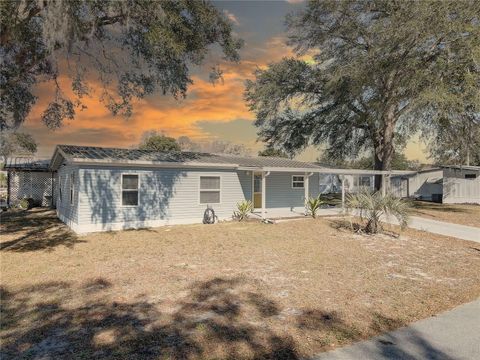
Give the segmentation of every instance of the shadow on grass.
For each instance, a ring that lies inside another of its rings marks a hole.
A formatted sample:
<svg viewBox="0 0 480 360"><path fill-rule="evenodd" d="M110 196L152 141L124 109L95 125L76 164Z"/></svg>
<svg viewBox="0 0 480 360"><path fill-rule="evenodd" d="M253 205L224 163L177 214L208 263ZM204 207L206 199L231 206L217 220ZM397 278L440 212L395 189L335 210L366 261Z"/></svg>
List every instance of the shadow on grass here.
<svg viewBox="0 0 480 360"><path fill-rule="evenodd" d="M230 359L274 359L293 360L300 359L298 339L305 339L303 335L297 337L297 342L286 332L277 332L269 321L277 321L282 312L279 304L261 294L243 289L248 280L241 278L214 278L208 281L193 283L185 297L161 311L162 301L139 297L129 302L113 302L109 296L114 285L102 278L96 278L80 286L64 282L48 282L15 290L0 287L2 304L1 330L2 348L0 355L2 359L33 358L64 359L127 359L202 359L207 358ZM300 331L311 339L315 337L334 337L342 343L363 339L361 332L344 321L337 313L313 309L303 309L289 325L292 330ZM379 314L371 324L371 329L379 333L404 324L400 321L383 318Z"/></svg>
<svg viewBox="0 0 480 360"><path fill-rule="evenodd" d="M37 208L27 211L9 211L1 214L1 234L14 238L11 240L0 242L0 251L25 252L43 250L51 250L60 245L68 247L72 247L77 243L84 242L77 237L77 235L58 219L54 210L42 208Z"/></svg>

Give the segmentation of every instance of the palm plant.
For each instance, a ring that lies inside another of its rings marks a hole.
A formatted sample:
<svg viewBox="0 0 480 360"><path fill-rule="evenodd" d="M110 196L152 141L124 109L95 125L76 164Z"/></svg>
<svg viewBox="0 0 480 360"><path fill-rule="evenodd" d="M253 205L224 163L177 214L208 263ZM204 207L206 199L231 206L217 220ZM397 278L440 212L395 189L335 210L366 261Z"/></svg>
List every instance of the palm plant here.
<svg viewBox="0 0 480 360"><path fill-rule="evenodd" d="M237 221L242 221L248 218L248 214L252 212L253 210L253 202L249 200L243 200L245 201L238 202L237 205L237 210L233 212L235 213L233 215L234 219L239 220Z"/></svg>
<svg viewBox="0 0 480 360"><path fill-rule="evenodd" d="M319 210L322 205L326 203L326 202L321 199L319 194L319 196L315 198L308 198L305 204L306 209L306 213L312 216L312 218L316 218L317 211Z"/></svg>
<svg viewBox="0 0 480 360"><path fill-rule="evenodd" d="M388 194L384 196L379 192L372 193L366 190L363 190L357 193L347 195L346 202L347 212L353 209L358 211L361 219L365 224L364 229L367 233L377 233L382 229L381 224L381 218L393 216L397 219L402 229L405 228L408 222L410 203L406 201Z"/></svg>

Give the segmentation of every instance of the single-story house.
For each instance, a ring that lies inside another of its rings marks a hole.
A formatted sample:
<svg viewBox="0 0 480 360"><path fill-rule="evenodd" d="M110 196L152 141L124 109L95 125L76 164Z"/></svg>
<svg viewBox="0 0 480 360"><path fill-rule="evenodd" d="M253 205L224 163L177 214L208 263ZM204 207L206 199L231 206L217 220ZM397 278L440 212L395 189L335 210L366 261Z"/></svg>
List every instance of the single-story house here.
<svg viewBox="0 0 480 360"><path fill-rule="evenodd" d="M54 192L55 172L51 170L49 166L51 160L47 159L34 159L30 157L15 157L8 160L4 167L7 172L7 205L12 206L17 205L22 199L29 198L33 199L35 203L41 206L54 206Z"/></svg>
<svg viewBox="0 0 480 360"><path fill-rule="evenodd" d="M416 172L412 172L409 174L395 175L391 177L391 191L398 196L407 197L430 201L445 203L471 203L480 204L480 166L441 166L435 168L427 169Z"/></svg>
<svg viewBox="0 0 480 360"><path fill-rule="evenodd" d="M132 228L149 227L172 224L201 223L206 208L211 207L219 219L231 219L237 203L243 200L252 200L255 207L265 218L272 209L303 212L306 197L318 197L319 187L309 184L319 184L319 165L281 158L259 157L252 158L236 156L186 152L168 153L134 149L124 149L60 145L56 147L49 168L56 172L55 200L58 217L78 233Z"/></svg>

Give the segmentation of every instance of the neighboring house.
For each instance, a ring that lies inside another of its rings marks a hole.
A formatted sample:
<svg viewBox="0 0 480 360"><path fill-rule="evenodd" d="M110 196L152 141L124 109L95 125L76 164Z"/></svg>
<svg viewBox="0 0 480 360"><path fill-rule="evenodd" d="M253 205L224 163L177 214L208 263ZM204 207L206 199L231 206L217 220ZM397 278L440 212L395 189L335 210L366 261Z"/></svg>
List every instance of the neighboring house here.
<svg viewBox="0 0 480 360"><path fill-rule="evenodd" d="M58 145L55 150L50 165L51 170L56 171L58 180L55 192L57 213L60 219L76 231L81 233L99 231L158 226L168 224L201 223L206 207L212 207L219 219L230 219L239 201L252 200L257 210L266 218L271 209L304 212L305 197L314 197L318 195L319 173L320 167L316 165L287 159L263 157L250 158L235 156L185 152L177 153L163 153L142 150Z"/></svg>
<svg viewBox="0 0 480 360"><path fill-rule="evenodd" d="M394 194L402 197L409 197L423 200L446 203L473 203L480 204L480 166L442 166L436 168L428 169L401 175L391 177L390 191Z"/></svg>
<svg viewBox="0 0 480 360"><path fill-rule="evenodd" d="M15 158L9 158L3 169L7 171L7 206L15 206L23 199L29 198L33 199L35 203L41 206L54 206L53 200L54 200L53 192L55 179L54 172L49 169L50 160L20 157Z"/></svg>

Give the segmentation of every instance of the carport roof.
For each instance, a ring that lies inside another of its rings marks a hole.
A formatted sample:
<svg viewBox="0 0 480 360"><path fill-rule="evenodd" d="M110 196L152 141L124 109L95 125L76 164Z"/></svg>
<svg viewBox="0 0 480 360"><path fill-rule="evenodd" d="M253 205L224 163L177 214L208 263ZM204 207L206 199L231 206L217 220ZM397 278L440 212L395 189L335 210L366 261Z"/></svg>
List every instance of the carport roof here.
<svg viewBox="0 0 480 360"><path fill-rule="evenodd" d="M7 171L50 171L49 169L50 159L38 159L31 157L15 157L13 158L8 158L6 163L4 164L3 169Z"/></svg>

